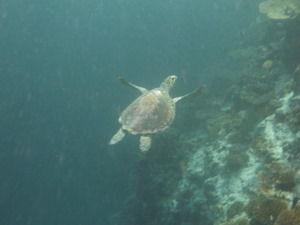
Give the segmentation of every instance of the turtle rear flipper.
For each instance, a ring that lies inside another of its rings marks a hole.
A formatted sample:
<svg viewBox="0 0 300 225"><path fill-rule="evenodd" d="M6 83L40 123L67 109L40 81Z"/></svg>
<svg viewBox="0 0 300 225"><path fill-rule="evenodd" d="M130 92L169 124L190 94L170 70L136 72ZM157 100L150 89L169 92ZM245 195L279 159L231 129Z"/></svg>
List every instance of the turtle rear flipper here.
<svg viewBox="0 0 300 225"><path fill-rule="evenodd" d="M147 89L133 84L125 80L124 78L120 77L118 79L123 85L139 90L142 94L148 91Z"/></svg>
<svg viewBox="0 0 300 225"><path fill-rule="evenodd" d="M122 140L124 138L125 134L125 133L121 127L117 132L111 139L109 143L111 145L115 144Z"/></svg>
<svg viewBox="0 0 300 225"><path fill-rule="evenodd" d="M207 86L203 85L201 86L196 90L193 92L186 94L186 95L174 98L173 99L173 100L175 103L181 100L190 99L195 97L201 94L202 94L202 93L206 87Z"/></svg>
<svg viewBox="0 0 300 225"><path fill-rule="evenodd" d="M151 142L152 140L150 136L143 136L143 134L140 138L140 148L142 152L145 152L149 150L151 146Z"/></svg>

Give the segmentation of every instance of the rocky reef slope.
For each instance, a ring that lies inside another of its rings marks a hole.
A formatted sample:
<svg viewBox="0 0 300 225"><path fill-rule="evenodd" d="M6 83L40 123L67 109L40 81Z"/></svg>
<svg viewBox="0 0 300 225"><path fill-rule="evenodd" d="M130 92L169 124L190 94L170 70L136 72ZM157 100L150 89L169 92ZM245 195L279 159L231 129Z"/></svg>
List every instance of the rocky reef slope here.
<svg viewBox="0 0 300 225"><path fill-rule="evenodd" d="M299 21L293 17L293 20L286 20L280 24L269 19L262 24L257 24L257 30L261 31L261 26L265 26L265 32L262 38L229 52L226 58L212 65L207 71L215 78L207 89L207 93L199 99L192 102L184 113L175 119L179 121L176 128L171 128L155 138L153 148L140 161L137 192L124 209L122 221L132 225L201 225L300 225L300 206L298 200L300 193L300 68L300 42L295 28Z"/></svg>

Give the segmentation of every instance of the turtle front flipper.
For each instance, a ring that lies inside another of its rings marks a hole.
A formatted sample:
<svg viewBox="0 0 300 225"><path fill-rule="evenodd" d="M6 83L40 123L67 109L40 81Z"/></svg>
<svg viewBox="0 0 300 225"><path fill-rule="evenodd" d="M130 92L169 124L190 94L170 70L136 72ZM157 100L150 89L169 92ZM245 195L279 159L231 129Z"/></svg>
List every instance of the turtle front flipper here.
<svg viewBox="0 0 300 225"><path fill-rule="evenodd" d="M123 85L139 90L142 94L148 91L147 89L133 84L125 80L124 78L120 77L118 79Z"/></svg>
<svg viewBox="0 0 300 225"><path fill-rule="evenodd" d="M206 87L207 86L203 85L198 88L198 89L191 93L186 94L186 95L174 98L173 99L173 100L175 103L181 100L183 100L193 98L201 94L202 94L202 93Z"/></svg>
<svg viewBox="0 0 300 225"><path fill-rule="evenodd" d="M151 145L151 142L152 140L150 136L141 136L140 139L140 148L142 152L146 152L150 149Z"/></svg>
<svg viewBox="0 0 300 225"><path fill-rule="evenodd" d="M125 133L121 127L116 134L112 137L109 143L111 145L115 144L122 140L124 138L125 134Z"/></svg>

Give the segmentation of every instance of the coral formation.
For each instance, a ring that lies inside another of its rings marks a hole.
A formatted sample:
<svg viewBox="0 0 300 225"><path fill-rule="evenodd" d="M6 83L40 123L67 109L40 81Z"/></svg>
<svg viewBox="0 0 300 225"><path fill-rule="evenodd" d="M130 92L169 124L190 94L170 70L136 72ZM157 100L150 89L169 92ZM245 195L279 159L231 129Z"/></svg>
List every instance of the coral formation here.
<svg viewBox="0 0 300 225"><path fill-rule="evenodd" d="M262 67L263 68L267 70L269 70L273 65L273 61L271 60L267 60L263 62Z"/></svg>
<svg viewBox="0 0 300 225"><path fill-rule="evenodd" d="M244 113L227 113L223 115L221 115L219 116L209 120L207 123L207 128L211 135L217 135L220 131L224 130L228 132L240 126L243 120L244 115L242 114Z"/></svg>
<svg viewBox="0 0 300 225"><path fill-rule="evenodd" d="M268 1L260 3L259 8L260 12L265 14L271 19L277 20L292 19L296 18L300 13L300 2L297 0L268 0Z"/></svg>
<svg viewBox="0 0 300 225"><path fill-rule="evenodd" d="M233 203L228 209L226 215L228 219L230 219L236 216L237 215L241 214L244 210L244 205L241 201L237 201Z"/></svg>
<svg viewBox="0 0 300 225"><path fill-rule="evenodd" d="M276 220L275 225L299 225L300 223L300 206L296 206L295 208L289 210L287 209L282 211L278 216Z"/></svg>
<svg viewBox="0 0 300 225"><path fill-rule="evenodd" d="M256 221L259 223L269 225L273 225L275 222L279 214L288 208L287 204L283 200L277 199L268 199L263 197L259 197L251 200L246 207L246 211L248 215L251 219L252 221Z"/></svg>
<svg viewBox="0 0 300 225"><path fill-rule="evenodd" d="M235 218L229 221L227 221L223 223L219 224L222 225L250 225L249 220L248 218L244 217L237 217L239 218Z"/></svg>
<svg viewBox="0 0 300 225"><path fill-rule="evenodd" d="M284 166L277 162L273 162L265 166L264 170L262 170L258 172L258 178L260 179L261 183L260 187L256 190L257 192L258 193L268 197L283 197L290 200L294 197L293 191L296 186L296 177L297 171L293 168L288 167Z"/></svg>
<svg viewBox="0 0 300 225"><path fill-rule="evenodd" d="M242 168L246 166L249 160L249 157L244 149L240 148L240 149L234 151L230 151L228 155L225 158L224 172L230 174L233 172L237 172L238 171Z"/></svg>

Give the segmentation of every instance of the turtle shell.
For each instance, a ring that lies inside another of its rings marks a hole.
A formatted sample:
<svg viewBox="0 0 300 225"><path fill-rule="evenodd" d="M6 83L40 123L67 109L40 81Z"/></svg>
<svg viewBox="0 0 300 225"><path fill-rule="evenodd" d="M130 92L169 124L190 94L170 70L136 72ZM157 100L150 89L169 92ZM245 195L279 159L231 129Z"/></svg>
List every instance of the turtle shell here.
<svg viewBox="0 0 300 225"><path fill-rule="evenodd" d="M118 121L122 124L122 128L133 134L149 134L164 130L171 124L174 119L175 115L175 104L171 97L166 93L163 92L159 89L155 89L145 93L139 97L126 108L122 113Z"/></svg>

